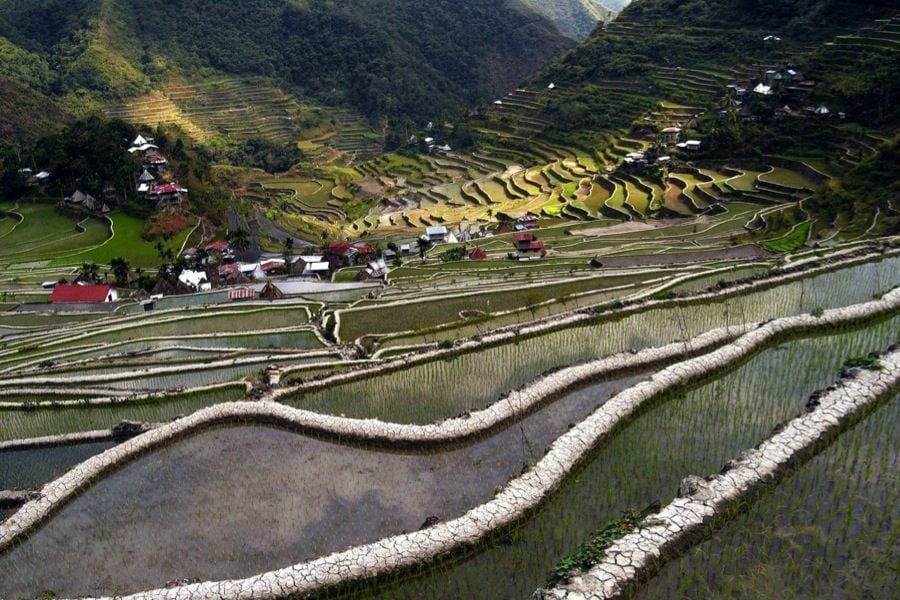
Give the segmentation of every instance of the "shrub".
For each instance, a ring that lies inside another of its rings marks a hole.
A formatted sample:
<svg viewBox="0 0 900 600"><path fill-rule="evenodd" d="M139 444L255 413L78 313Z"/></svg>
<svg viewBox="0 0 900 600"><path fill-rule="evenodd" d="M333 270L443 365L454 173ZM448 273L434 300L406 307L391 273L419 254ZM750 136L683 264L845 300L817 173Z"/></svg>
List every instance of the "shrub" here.
<svg viewBox="0 0 900 600"><path fill-rule="evenodd" d="M877 358L873 356L864 356L860 357L855 357L848 359L844 365L844 367L850 369L855 368L859 368L867 370L879 371L883 370L883 366Z"/></svg>

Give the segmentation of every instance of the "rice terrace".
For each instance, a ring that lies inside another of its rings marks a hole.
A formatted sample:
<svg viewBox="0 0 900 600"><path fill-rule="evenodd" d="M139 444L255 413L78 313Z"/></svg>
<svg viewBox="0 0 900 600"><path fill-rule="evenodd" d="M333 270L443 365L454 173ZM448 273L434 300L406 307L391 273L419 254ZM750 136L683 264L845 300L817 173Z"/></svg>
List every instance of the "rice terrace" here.
<svg viewBox="0 0 900 600"><path fill-rule="evenodd" d="M0 599L104 598L192 600L304 598L495 599L895 598L899 588L900 460L900 3L880 0L607 0L338 0L218 2L215 12L198 0L149 5L118 0L0 2Z"/></svg>

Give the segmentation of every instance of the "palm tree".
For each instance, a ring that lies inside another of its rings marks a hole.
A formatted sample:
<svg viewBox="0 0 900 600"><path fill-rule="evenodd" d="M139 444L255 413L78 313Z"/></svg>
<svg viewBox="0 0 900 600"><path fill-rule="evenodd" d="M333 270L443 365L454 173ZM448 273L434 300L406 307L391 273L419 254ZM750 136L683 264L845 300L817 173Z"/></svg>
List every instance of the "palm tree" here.
<svg viewBox="0 0 900 600"><path fill-rule="evenodd" d="M237 229L235 230L230 230L227 234L227 240L232 249L239 252L243 252L249 249L250 243L250 235L245 229Z"/></svg>
<svg viewBox="0 0 900 600"><path fill-rule="evenodd" d="M99 269L96 263L83 263L79 269L79 273L81 277L90 281L95 282L98 280L99 274Z"/></svg>
<svg viewBox="0 0 900 600"><path fill-rule="evenodd" d="M292 237L286 237L283 243L282 248L282 256L284 260L286 272L287 271L289 275L291 271L291 261L293 256L294 240Z"/></svg>
<svg viewBox="0 0 900 600"><path fill-rule="evenodd" d="M424 261L425 254L431 247L431 242L428 238L424 237L417 238L417 246L420 254L420 258Z"/></svg>
<svg viewBox="0 0 900 600"><path fill-rule="evenodd" d="M117 257L110 260L110 266L114 275L117 285L123 286L127 284L129 280L130 270L130 266L127 260L121 257Z"/></svg>

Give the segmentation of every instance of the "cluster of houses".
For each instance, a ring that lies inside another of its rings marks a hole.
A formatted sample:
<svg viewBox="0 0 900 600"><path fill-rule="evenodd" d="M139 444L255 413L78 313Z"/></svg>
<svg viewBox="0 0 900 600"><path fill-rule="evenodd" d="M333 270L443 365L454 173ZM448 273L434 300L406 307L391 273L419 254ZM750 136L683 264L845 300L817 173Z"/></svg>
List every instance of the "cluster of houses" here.
<svg viewBox="0 0 900 600"><path fill-rule="evenodd" d="M157 210L171 210L180 206L184 196L188 194L188 190L169 176L168 160L160 151L153 138L138 135L131 143L128 152L140 156L141 169L136 182L136 192L149 201L154 203Z"/></svg>
<svg viewBox="0 0 900 600"><path fill-rule="evenodd" d="M51 177L51 172L44 170L34 173L33 169L25 167L18 170L18 173L25 178L26 186L30 188L42 187L48 183Z"/></svg>
<svg viewBox="0 0 900 600"><path fill-rule="evenodd" d="M807 100L816 87L816 82L807 78L794 64L789 64L768 68L755 78L743 78L732 81L727 87L735 95L735 105L741 119L750 120L755 118L747 99L754 97L768 100L775 104L774 117L779 120L791 117L799 117L820 119L832 117L832 112L828 107L820 105L810 105ZM837 117L844 118L844 113L838 113Z"/></svg>
<svg viewBox="0 0 900 600"><path fill-rule="evenodd" d="M99 200L89 194L84 193L77 189L72 195L64 197L64 203L71 205L82 206L91 211L99 212L106 215L111 210L105 200ZM107 197L114 195L114 190L110 188L104 189L104 196Z"/></svg>

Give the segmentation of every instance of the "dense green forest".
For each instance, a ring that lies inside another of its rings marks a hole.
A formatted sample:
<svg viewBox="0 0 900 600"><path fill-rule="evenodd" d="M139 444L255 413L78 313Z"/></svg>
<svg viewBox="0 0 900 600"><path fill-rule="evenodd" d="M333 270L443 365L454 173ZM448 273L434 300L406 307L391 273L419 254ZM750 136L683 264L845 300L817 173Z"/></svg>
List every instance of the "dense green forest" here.
<svg viewBox="0 0 900 600"><path fill-rule="evenodd" d="M516 85L547 60L573 44L548 21L513 0L251 0L240 1L193 0L141 3L118 0L16 0L0 3L0 72L41 93L64 99L66 106L84 112L106 99L131 96L149 91L165 78L195 78L217 73L271 76L297 92L332 103L347 103L369 117L422 120L448 115Z"/></svg>

